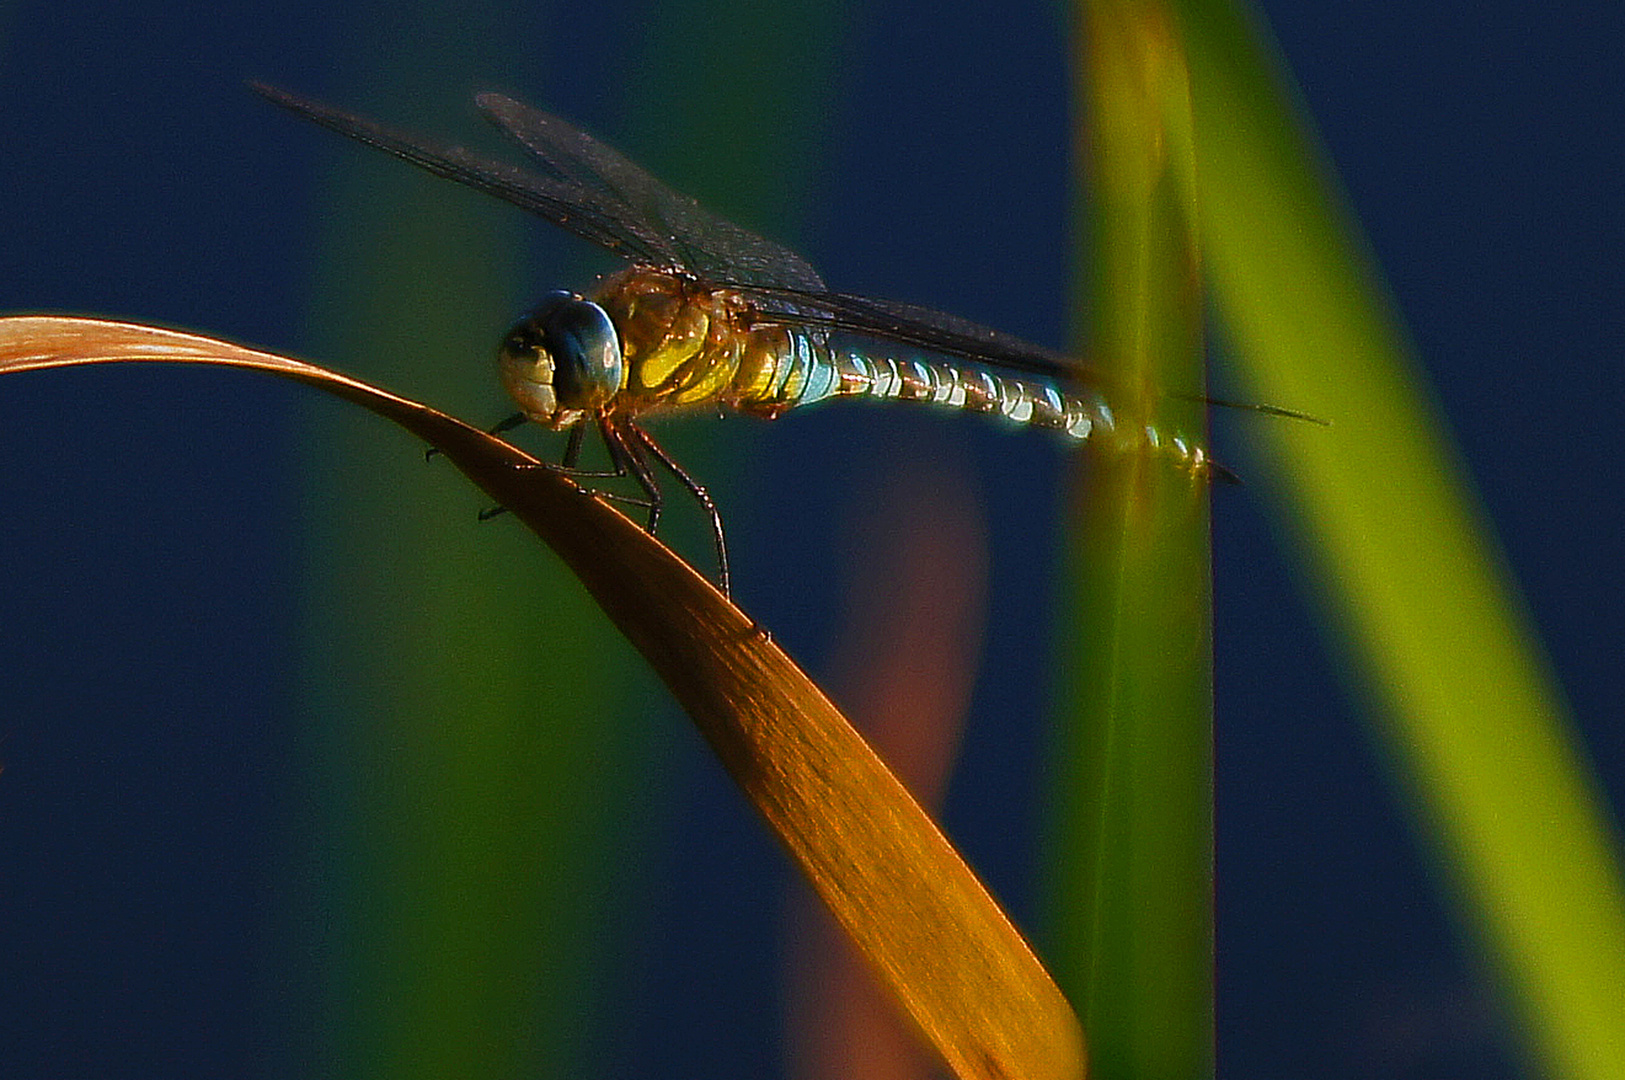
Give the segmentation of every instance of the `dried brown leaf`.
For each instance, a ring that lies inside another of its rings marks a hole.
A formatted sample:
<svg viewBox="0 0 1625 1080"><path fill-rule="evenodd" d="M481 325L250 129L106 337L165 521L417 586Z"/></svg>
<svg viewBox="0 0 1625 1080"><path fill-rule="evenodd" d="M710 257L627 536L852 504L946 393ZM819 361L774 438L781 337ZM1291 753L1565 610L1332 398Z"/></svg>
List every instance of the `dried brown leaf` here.
<svg viewBox="0 0 1625 1080"><path fill-rule="evenodd" d="M1014 927L930 819L838 711L764 631L691 568L615 509L511 445L429 407L300 361L190 334L102 320L31 316L0 319L0 373L124 361L212 364L257 370L307 383L391 419L428 442L556 551L663 679L844 927L927 1037L959 1077L1073 1080L1085 1074L1081 1032L1070 1007Z"/></svg>

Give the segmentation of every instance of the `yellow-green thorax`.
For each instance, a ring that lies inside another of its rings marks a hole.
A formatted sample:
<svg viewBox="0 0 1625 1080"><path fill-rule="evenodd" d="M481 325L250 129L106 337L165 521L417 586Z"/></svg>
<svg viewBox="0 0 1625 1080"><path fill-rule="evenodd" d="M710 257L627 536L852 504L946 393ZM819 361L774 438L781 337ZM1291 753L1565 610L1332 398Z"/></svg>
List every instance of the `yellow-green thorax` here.
<svg viewBox="0 0 1625 1080"><path fill-rule="evenodd" d="M715 404L773 416L782 410L766 401L779 358L785 354L788 336L785 326L763 322L750 303L736 291L711 287L681 271L639 266L610 277L595 296L618 330L626 371L624 387L610 408L633 413Z"/></svg>

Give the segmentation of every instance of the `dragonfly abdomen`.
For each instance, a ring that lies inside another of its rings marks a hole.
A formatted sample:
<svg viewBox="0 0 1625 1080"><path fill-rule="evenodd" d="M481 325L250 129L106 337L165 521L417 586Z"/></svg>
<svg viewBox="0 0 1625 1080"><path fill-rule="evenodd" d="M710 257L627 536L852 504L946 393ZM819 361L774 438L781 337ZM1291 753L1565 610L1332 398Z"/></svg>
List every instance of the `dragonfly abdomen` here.
<svg viewBox="0 0 1625 1080"><path fill-rule="evenodd" d="M1013 424L1057 431L1078 442L1089 441L1104 450L1122 452L1141 447L1172 458L1177 464L1199 474L1207 472L1211 464L1200 443L1177 434L1169 435L1153 424L1139 427L1122 422L1105 397L1097 392L1068 390L1046 379L1020 377L979 364L921 357L902 359L835 347L811 334L788 332L770 379L760 379L742 407L769 415L832 398L845 397L911 402L1000 417Z"/></svg>

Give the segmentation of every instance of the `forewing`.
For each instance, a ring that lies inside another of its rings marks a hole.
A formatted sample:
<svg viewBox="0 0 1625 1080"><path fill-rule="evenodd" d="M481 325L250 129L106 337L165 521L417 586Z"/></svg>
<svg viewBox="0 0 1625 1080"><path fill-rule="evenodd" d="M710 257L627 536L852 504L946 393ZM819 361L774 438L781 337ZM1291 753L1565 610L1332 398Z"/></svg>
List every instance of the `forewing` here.
<svg viewBox="0 0 1625 1080"><path fill-rule="evenodd" d="M797 252L752 233L704 208L694 199L672 189L620 153L559 118L497 93L479 94L477 104L491 122L522 144L552 176L575 188L592 192L658 232L676 262L710 281L749 284L821 293L825 286L816 271Z"/></svg>
<svg viewBox="0 0 1625 1080"><path fill-rule="evenodd" d="M272 102L339 133L411 163L424 170L494 196L544 218L631 261L658 264L676 262L682 257L659 224L641 220L628 205L565 174L549 177L476 155L462 148L439 144L389 128L364 118L257 82L248 85Z"/></svg>

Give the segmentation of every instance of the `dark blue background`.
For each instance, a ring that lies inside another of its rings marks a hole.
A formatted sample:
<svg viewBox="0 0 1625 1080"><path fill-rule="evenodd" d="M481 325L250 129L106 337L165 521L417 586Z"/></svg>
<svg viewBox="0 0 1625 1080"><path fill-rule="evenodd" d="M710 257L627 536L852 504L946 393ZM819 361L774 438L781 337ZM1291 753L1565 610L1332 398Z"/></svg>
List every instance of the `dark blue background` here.
<svg viewBox="0 0 1625 1080"><path fill-rule="evenodd" d="M283 726L296 660L297 418L309 396L271 381L202 372L94 370L6 379L0 413L0 760L0 1073L19 1076L271 1075L278 1034L259 1009L281 991L255 982L275 890L277 798L290 768ZM1619 449L1622 232L1618 10L1591 4L1324 5L1276 0L1267 11L1429 370L1615 806L1624 776ZM201 17L190 5L61 3L0 8L0 310L90 313L170 323L302 355L324 141L239 89L252 76L345 101L349 40L366 13L302 17L233 4ZM1323 649L1256 492L1220 496L1213 515L1217 580L1220 1064L1225 1076L1517 1076L1507 1022L1447 918L1337 664ZM1047 5L865 5L845 36L798 241L836 286L918 300L1055 344L1066 339L1068 90L1062 21ZM750 568L785 559L815 581L840 574L840 497L873 460L929 452L966 460L991 509L994 599L985 663L948 827L1020 915L1033 919L1032 840L1012 839L1009 805L1031 794L1040 737L1004 718L1039 715L1049 680L1039 642L1051 616L1062 464L1055 447L971 425L864 409L791 417L768 434L736 550L742 599L817 669L835 601L770 592ZM543 23L493 22L493 66L447 82L448 99L491 82L525 90L568 116L610 117L637 8L611 3L580 14L530 87L515 55ZM638 1075L754 1074L772 1041L773 1010L719 1009L710 1029L662 1012L658 945L638 1043L691 1047L694 1060L632 1049ZM775 859L719 780L696 808ZM665 929L687 941L730 934L696 910L672 914ZM1245 418L1221 425L1220 458L1244 462ZM727 889L769 889L782 870L743 867ZM720 990L745 1004L772 986Z"/></svg>

